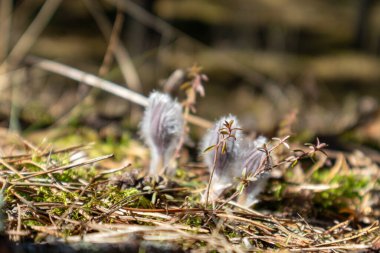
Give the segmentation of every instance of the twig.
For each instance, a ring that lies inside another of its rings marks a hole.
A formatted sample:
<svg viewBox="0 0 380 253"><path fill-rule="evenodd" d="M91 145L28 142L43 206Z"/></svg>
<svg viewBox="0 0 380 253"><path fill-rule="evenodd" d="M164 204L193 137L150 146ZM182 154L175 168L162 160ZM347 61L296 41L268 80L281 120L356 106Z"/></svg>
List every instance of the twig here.
<svg viewBox="0 0 380 253"><path fill-rule="evenodd" d="M16 66L19 62L29 50L32 46L36 40L36 39L47 25L53 15L58 8L62 0L46 0L36 17L18 41L11 51L6 61L11 61L13 65L14 63ZM0 65L0 73L3 69L7 65L4 63Z"/></svg>
<svg viewBox="0 0 380 253"><path fill-rule="evenodd" d="M210 46L196 39L175 27L169 23L162 19L154 15L140 6L136 3L130 0L105 0L108 2L118 8L119 8L138 21L156 31L164 36L169 37L185 38L191 43L195 45L199 46L203 48L211 49ZM215 54L219 59L227 64L229 68L239 73L253 84L263 87L266 82L267 78L254 70L254 69L231 55L229 55L224 52L215 52Z"/></svg>
<svg viewBox="0 0 380 253"><path fill-rule="evenodd" d="M319 252L325 250L362 250L371 248L371 245L355 244L348 245L346 244L347 245L343 245L324 247L308 247L297 249L289 249L290 252L303 252L307 251L308 252L313 251L317 251Z"/></svg>
<svg viewBox="0 0 380 253"><path fill-rule="evenodd" d="M51 154L55 154L73 151L89 146L89 144L82 144L80 145L76 145L71 147L60 149L55 150L42 153L43 154L37 154L42 157L44 156L47 156ZM33 156L30 154L20 154L22 155L6 156L0 157L0 159L7 160L9 163L10 162L13 162L20 161L15 159L20 159L24 160L25 159L30 158ZM8 161L8 160L12 160L10 161Z"/></svg>
<svg viewBox="0 0 380 253"><path fill-rule="evenodd" d="M87 73L60 63L55 62L50 60L43 59L35 57L27 57L26 62L38 68L40 68L50 72L55 73L86 84L103 90L137 104L144 107L148 106L148 99L144 96L140 94L127 89L114 83L100 78L92 74ZM204 128L208 128L212 126L211 122L202 118L193 115L189 115L189 122L200 127Z"/></svg>
<svg viewBox="0 0 380 253"><path fill-rule="evenodd" d="M319 244L315 246L322 246L344 242L355 239L359 237L368 233L369 233L370 230L374 230L379 229L378 222L376 222L363 229L359 233L349 237L333 241Z"/></svg>
<svg viewBox="0 0 380 253"><path fill-rule="evenodd" d="M324 233L327 234L331 233L335 230L339 228L346 227L350 222L350 220L346 220L346 221L341 222L325 231Z"/></svg>
<svg viewBox="0 0 380 253"><path fill-rule="evenodd" d="M55 184L41 183L21 182L7 182L11 185L18 186L30 186L47 187L53 187L59 189L61 189L59 185ZM81 190L81 188L70 186L65 186L65 189L74 190Z"/></svg>
<svg viewBox="0 0 380 253"><path fill-rule="evenodd" d="M121 42L118 37L113 35L118 28L112 29L110 24L106 16L97 1L83 0L83 1L98 25L98 26L102 33L105 38L111 38L109 44L110 44L109 48L114 55L119 64L120 69L127 84L131 89L137 91L141 91L142 89L141 81L139 77L136 69L133 64L132 60L128 52L125 47L123 47ZM115 27L117 27L117 21L121 14L118 14L115 23ZM98 72L101 76L102 71Z"/></svg>
<svg viewBox="0 0 380 253"><path fill-rule="evenodd" d="M12 0L3 0L1 1L0 2L0 35L1 33L0 40L0 62L2 62L5 58L8 52L9 45L11 32L12 6Z"/></svg>
<svg viewBox="0 0 380 253"><path fill-rule="evenodd" d="M38 210L31 202L27 200L17 193L12 189L9 191L15 196L23 203L33 210L35 211L39 211Z"/></svg>
<svg viewBox="0 0 380 253"><path fill-rule="evenodd" d="M218 217L222 217L234 220L242 221L250 224L260 228L261 229L265 230L267 234L270 234L275 231L274 229L264 225L259 222L256 222L252 220L237 216L226 214L220 213L222 214L217 214Z"/></svg>
<svg viewBox="0 0 380 253"><path fill-rule="evenodd" d="M2 159L0 157L0 164L1 164L13 172L17 175L22 179L24 178L20 172L13 167L13 166L6 162Z"/></svg>
<svg viewBox="0 0 380 253"><path fill-rule="evenodd" d="M301 236L291 231L287 228L282 225L275 217L272 217L272 220L277 224L279 229L283 232L289 236L296 238L303 242L308 244L313 242L309 239Z"/></svg>
<svg viewBox="0 0 380 253"><path fill-rule="evenodd" d="M109 42L104 56L103 61L99 70L99 76L105 76L109 71L113 62L113 58L114 54L117 58L116 48L120 46L119 40L119 36L124 20L124 14L118 12L115 19L114 24L111 31L109 37ZM122 68L122 72L127 85L133 86L141 83L136 73L130 74L129 75L124 73ZM107 23L107 30L111 29L110 23ZM91 5L95 5L93 4L97 2L92 0ZM131 81L135 78L139 80ZM88 3L88 0L83 0L87 3Z"/></svg>

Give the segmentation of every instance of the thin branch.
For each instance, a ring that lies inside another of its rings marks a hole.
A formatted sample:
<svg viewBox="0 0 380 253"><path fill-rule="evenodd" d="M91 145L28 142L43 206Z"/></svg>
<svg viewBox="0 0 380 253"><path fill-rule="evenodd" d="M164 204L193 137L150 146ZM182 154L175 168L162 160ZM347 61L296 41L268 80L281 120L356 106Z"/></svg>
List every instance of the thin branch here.
<svg viewBox="0 0 380 253"><path fill-rule="evenodd" d="M137 104L144 107L148 106L148 99L144 96L114 83L100 78L92 74L87 73L79 70L60 63L49 60L36 57L27 57L26 62L33 65L35 67L72 79L103 90ZM193 115L189 115L189 122L200 127L204 128L208 128L212 126L211 122L202 118Z"/></svg>
<svg viewBox="0 0 380 253"><path fill-rule="evenodd" d="M10 53L6 61L0 65L0 70L4 70L4 68L7 64L5 62L10 61L14 64L17 65L30 49L33 45L38 37L47 25L51 18L54 14L60 5L62 0L46 0L39 12L35 18L13 48Z"/></svg>
<svg viewBox="0 0 380 253"><path fill-rule="evenodd" d="M116 29L112 29L112 27L106 16L97 1L89 0L83 0L87 8L95 20L104 37L110 40L109 44L113 46L110 48L116 59L119 64L120 68L127 85L133 90L137 91L141 91L142 89L141 81L138 74L136 69L128 52L121 42L118 36L113 36ZM121 16L118 14L117 18Z"/></svg>
<svg viewBox="0 0 380 253"><path fill-rule="evenodd" d="M344 250L357 251L361 250L370 249L371 247L370 245L356 244L345 244L347 245L343 245L324 247L308 247L297 249L289 249L290 252L312 252L310 251L316 252L325 251L340 250Z"/></svg>
<svg viewBox="0 0 380 253"><path fill-rule="evenodd" d="M49 151L38 154L40 156L47 156L49 155L61 153L74 151L79 149L84 148L90 145L91 144L79 144L81 145L77 145L66 148ZM6 160L9 162L13 162L29 158L33 157L32 156L32 154L19 154L21 155L6 156L0 157L1 160Z"/></svg>
<svg viewBox="0 0 380 253"><path fill-rule="evenodd" d="M11 31L12 9L12 0L4 0L0 1L0 35L1 33L0 40L0 62L3 61L8 53L10 39Z"/></svg>
<svg viewBox="0 0 380 253"><path fill-rule="evenodd" d="M152 14L135 2L130 0L105 0L117 8L119 8L138 21L156 31L164 36L170 36L180 38L184 38L195 45L199 46L203 48L211 49L210 46L192 37L187 34L159 17ZM226 63L230 69L232 69L243 76L252 83L259 86L264 87L264 84L267 78L257 72L251 67L232 56L225 53L216 52L216 56Z"/></svg>

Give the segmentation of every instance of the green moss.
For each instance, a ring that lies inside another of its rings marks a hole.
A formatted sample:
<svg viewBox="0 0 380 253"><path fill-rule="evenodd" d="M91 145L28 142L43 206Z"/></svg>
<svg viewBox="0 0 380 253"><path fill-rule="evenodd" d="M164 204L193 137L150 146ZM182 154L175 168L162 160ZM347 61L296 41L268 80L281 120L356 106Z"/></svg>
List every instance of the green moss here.
<svg viewBox="0 0 380 253"><path fill-rule="evenodd" d="M141 208L152 208L154 207L151 202L151 201L144 197L145 196L140 196L138 199L137 203L133 203L129 204L130 207Z"/></svg>
<svg viewBox="0 0 380 253"><path fill-rule="evenodd" d="M65 147L78 144L85 143L94 143L92 149L87 151L90 157L95 157L100 156L106 154L114 154L114 159L118 161L122 160L127 155L126 152L130 146L131 140L130 134L128 132L124 132L120 137L116 136L108 136L104 139L100 138L98 134L95 130L87 128L67 128L57 131L52 138L55 144L55 145Z"/></svg>
<svg viewBox="0 0 380 253"><path fill-rule="evenodd" d="M109 186L106 190L105 196L108 196L104 199L103 199L101 204L108 208L113 205L116 204L120 203L122 201L126 200L126 206L130 207L141 208L152 208L152 204L151 203L148 199L141 195L140 196L140 191L135 188L130 188L122 190L121 190L116 186Z"/></svg>
<svg viewBox="0 0 380 253"><path fill-rule="evenodd" d="M186 170L182 168L178 168L176 171L175 177L178 179L183 180L185 180L187 176Z"/></svg>
<svg viewBox="0 0 380 253"><path fill-rule="evenodd" d="M32 219L29 219L25 220L25 218L22 222L23 225L28 226L40 226L44 225L44 224L36 220Z"/></svg>
<svg viewBox="0 0 380 253"><path fill-rule="evenodd" d="M272 193L276 200L281 200L281 199L283 195L283 193L286 188L286 186L285 185L278 182L276 182L271 189Z"/></svg>
<svg viewBox="0 0 380 253"><path fill-rule="evenodd" d="M228 238L232 239L233 238L241 238L241 234L236 231L232 230L230 231L229 231L226 233L225 234Z"/></svg>
<svg viewBox="0 0 380 253"><path fill-rule="evenodd" d="M93 167L80 167L78 168L74 168L66 170L61 173L58 173L54 175L57 180L63 182L71 182L79 180L77 179L82 179L88 181L95 177L98 173L98 171Z"/></svg>
<svg viewBox="0 0 380 253"><path fill-rule="evenodd" d="M48 187L39 187L37 191L37 195L34 199L34 201L43 202L47 202L62 203L67 206L69 202L74 201L77 195L77 193L71 192L67 192L59 190L53 191L52 188Z"/></svg>
<svg viewBox="0 0 380 253"><path fill-rule="evenodd" d="M65 211L63 208L52 208L50 212L51 214L59 216L63 215Z"/></svg>
<svg viewBox="0 0 380 253"><path fill-rule="evenodd" d="M331 180L330 184L332 185L336 184L340 186L339 187L321 192L315 194L314 201L315 203L320 205L325 208L336 207L340 208L348 206L351 203L356 202L354 201L360 202L362 199L360 192L362 190L368 185L369 179L364 177L359 177L358 175L350 174L347 175L337 175ZM322 183L324 178L325 178L329 175L329 171L322 171L313 174L313 180L317 183Z"/></svg>
<svg viewBox="0 0 380 253"><path fill-rule="evenodd" d="M203 221L202 217L195 215L190 215L185 219L184 223L187 225L194 227L201 227L203 223Z"/></svg>

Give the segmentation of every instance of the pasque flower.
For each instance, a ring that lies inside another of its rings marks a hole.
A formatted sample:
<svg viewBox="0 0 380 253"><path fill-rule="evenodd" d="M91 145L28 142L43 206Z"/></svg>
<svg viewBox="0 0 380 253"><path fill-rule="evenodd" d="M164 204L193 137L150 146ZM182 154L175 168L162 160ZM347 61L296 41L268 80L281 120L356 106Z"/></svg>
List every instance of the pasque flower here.
<svg viewBox="0 0 380 253"><path fill-rule="evenodd" d="M247 180L247 184L244 190L240 195L238 199L238 203L244 206L248 207L252 205L257 201L256 197L266 186L269 175L270 174L266 173L269 166L268 161L267 154L261 149L267 140L265 137L261 136L255 140L247 142L242 146L242 150L239 156L239 162L243 171L243 177Z"/></svg>
<svg viewBox="0 0 380 253"><path fill-rule="evenodd" d="M215 123L213 127L207 132L202 141L202 150L210 149L209 151L203 153L204 160L209 169L211 175L214 169L214 174L211 182L209 194L209 199L213 201L227 188L233 184L233 180L238 170L235 166L236 165L240 150L240 144L242 140L242 136L237 118L235 116L229 115L230 116L223 117ZM231 137L224 139L223 135L223 131L226 122L228 123L232 122ZM206 195L202 197L206 200ZM222 145L219 144L223 141Z"/></svg>
<svg viewBox="0 0 380 253"><path fill-rule="evenodd" d="M142 136L150 150L151 156L151 160L149 172L150 176L156 176L164 174L172 174L176 170L170 164L180 141L183 136L183 130L184 122L182 114L182 107L178 102L172 99L169 95L158 92L152 92L149 97L149 102L144 114L141 126L141 132Z"/></svg>
<svg viewBox="0 0 380 253"><path fill-rule="evenodd" d="M202 141L202 150L208 150L203 153L204 160L210 171L210 175L214 169L214 174L211 183L209 193L209 199L214 202L223 192L227 188L237 183L237 178L242 178L246 183L246 187L238 199L239 203L246 206L252 205L255 201L256 197L265 187L268 176L263 176L264 172L268 169L267 162L267 156L265 152L260 149L266 141L266 138L260 137L253 141L247 141L242 133L237 118L231 115L222 118L216 122L212 128L207 132ZM224 134L226 133L225 128L226 122L233 122L233 126L229 128L233 130L228 134L228 139ZM207 196L203 195L203 200L207 199Z"/></svg>

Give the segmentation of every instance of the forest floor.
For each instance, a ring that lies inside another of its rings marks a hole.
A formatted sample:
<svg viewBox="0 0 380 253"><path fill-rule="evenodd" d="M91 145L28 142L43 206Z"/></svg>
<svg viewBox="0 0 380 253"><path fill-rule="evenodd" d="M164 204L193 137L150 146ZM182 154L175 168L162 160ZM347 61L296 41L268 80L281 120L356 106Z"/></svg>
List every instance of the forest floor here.
<svg viewBox="0 0 380 253"><path fill-rule="evenodd" d="M286 163L272 170L270 179L265 190L259 197L259 202L251 208L242 206L229 197L228 192L215 203L205 206L201 201L201 194L207 189L208 171L204 164L181 158L175 177L153 180L145 176L149 158L148 152L141 142L133 138L127 132L119 139L102 139L91 129L70 129L66 128L34 133L23 138L4 129L1 133L1 147L2 155L0 161L2 192L4 196L3 213L5 234L14 242L59 243L74 244L80 242L96 244L107 243L112 245L127 244L134 249L157 249L164 251L231 252L287 250L291 252L306 251L317 251L336 252L376 250L380 248L380 229L378 220L380 216L379 183L379 169L377 164L360 152L344 153L327 150L328 158L321 152L314 154L313 162L310 158L301 159L295 164ZM290 150L299 149L309 152L309 147L298 144L296 139L290 143ZM290 157L292 151L281 150L276 156ZM189 157L184 151L181 157Z"/></svg>

